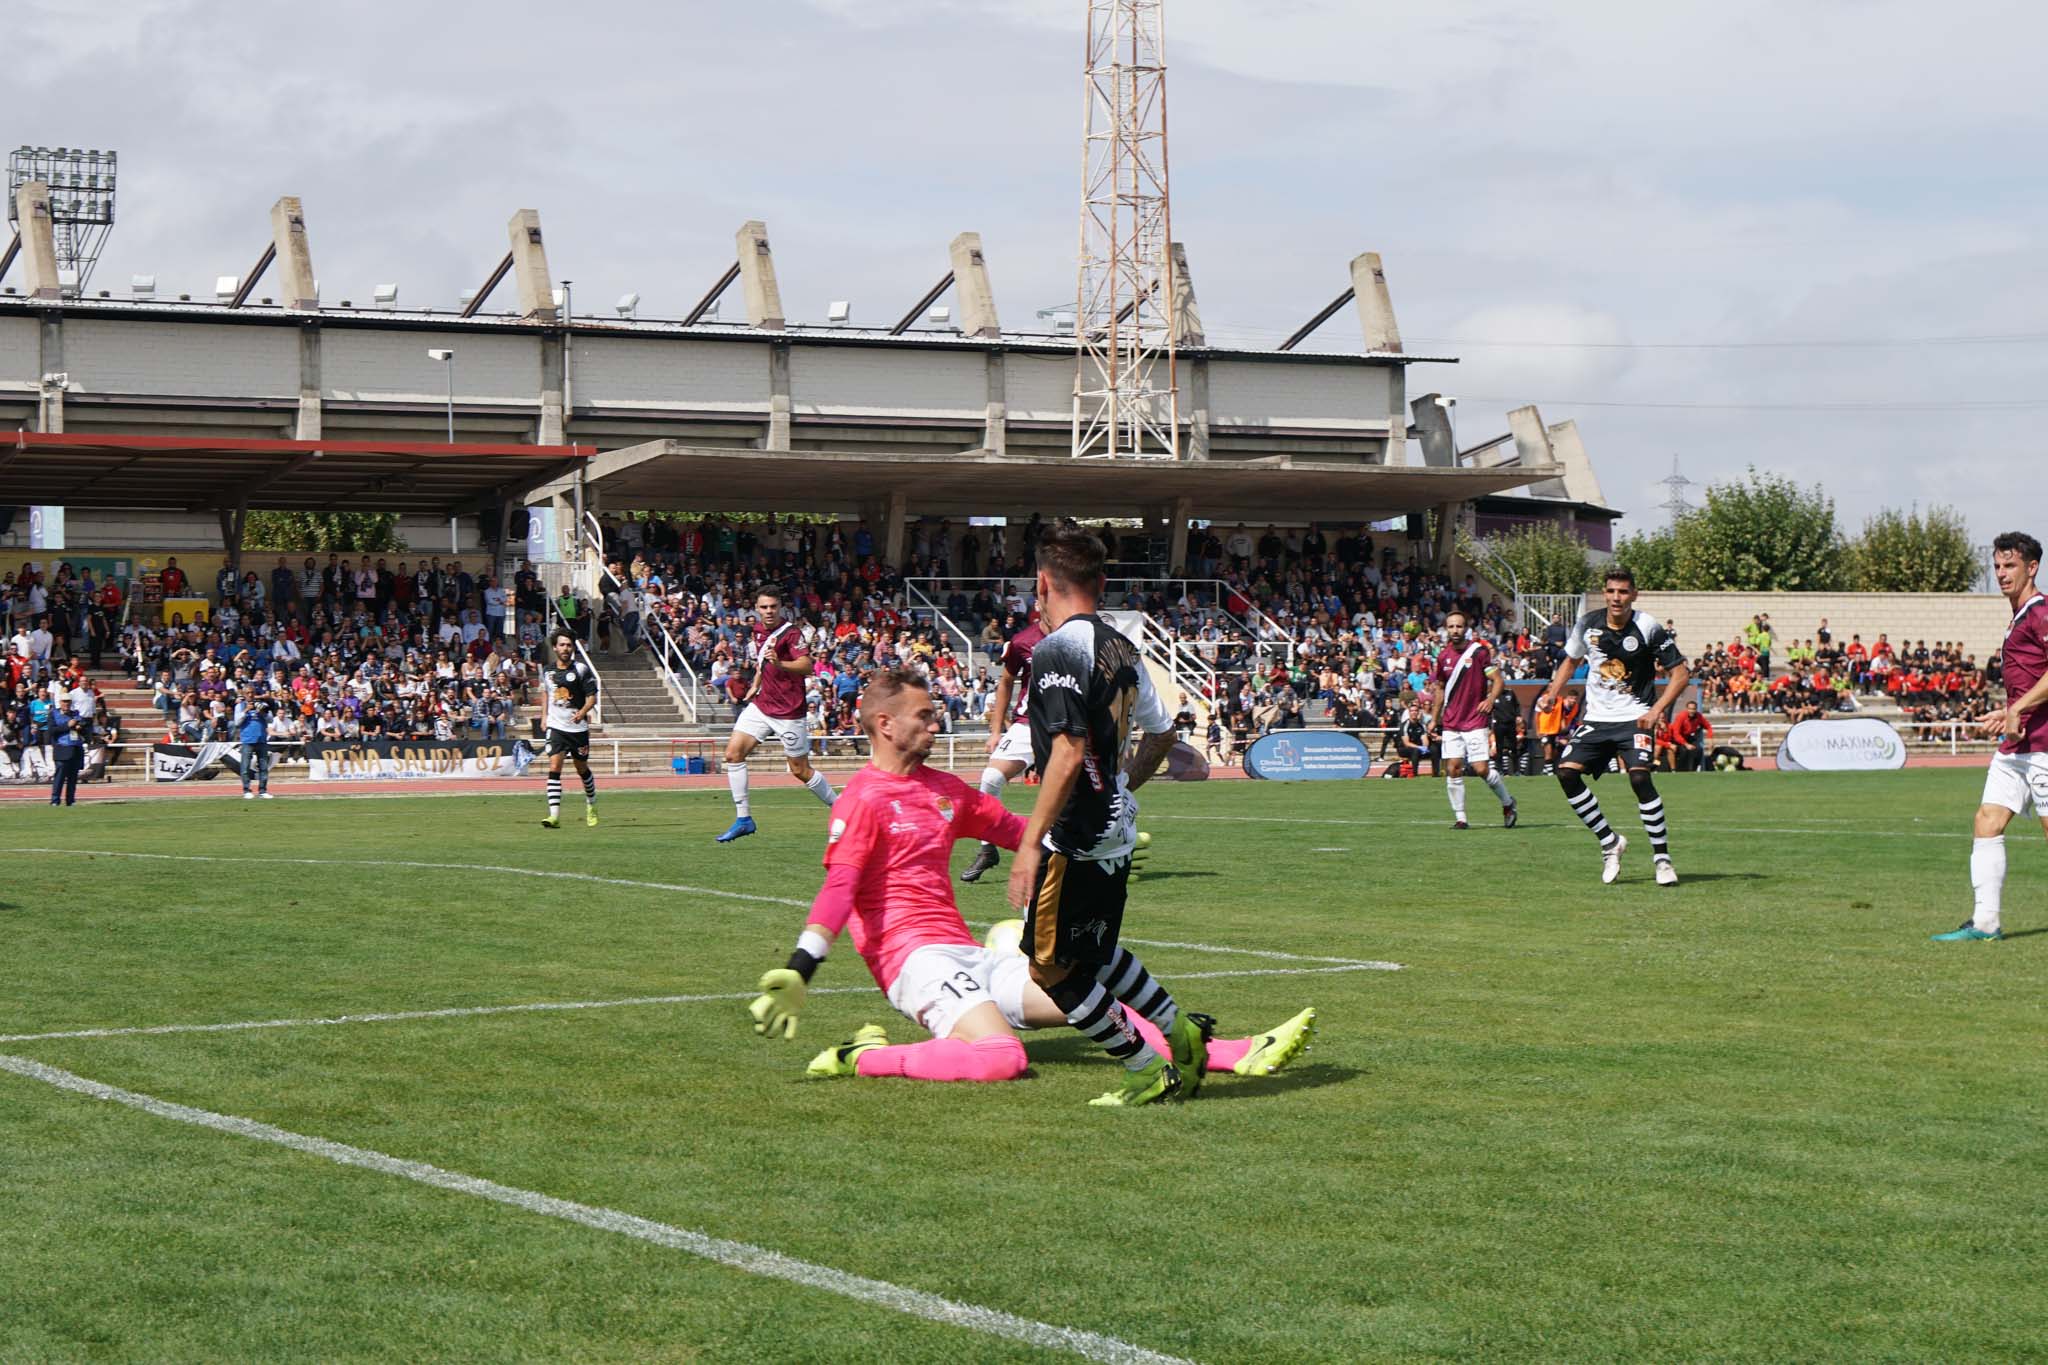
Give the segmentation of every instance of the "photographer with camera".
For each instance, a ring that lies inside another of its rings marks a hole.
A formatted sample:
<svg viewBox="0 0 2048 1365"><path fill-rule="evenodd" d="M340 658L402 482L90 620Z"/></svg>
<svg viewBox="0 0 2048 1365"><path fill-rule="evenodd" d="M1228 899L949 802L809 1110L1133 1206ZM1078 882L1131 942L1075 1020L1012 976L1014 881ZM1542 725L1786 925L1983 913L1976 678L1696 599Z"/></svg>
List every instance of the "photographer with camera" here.
<svg viewBox="0 0 2048 1365"><path fill-rule="evenodd" d="M271 708L268 698L252 690L236 707L234 722L236 734L240 744L240 761L243 799L272 799L267 787L271 758L269 740ZM251 792L252 776L257 784L257 791Z"/></svg>

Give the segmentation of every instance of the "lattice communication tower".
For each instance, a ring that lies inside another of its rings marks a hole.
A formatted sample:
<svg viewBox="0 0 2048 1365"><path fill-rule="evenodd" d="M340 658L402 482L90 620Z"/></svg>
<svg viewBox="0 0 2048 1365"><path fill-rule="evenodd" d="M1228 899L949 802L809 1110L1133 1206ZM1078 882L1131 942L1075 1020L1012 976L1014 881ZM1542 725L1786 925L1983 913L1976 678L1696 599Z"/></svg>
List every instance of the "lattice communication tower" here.
<svg viewBox="0 0 2048 1365"><path fill-rule="evenodd" d="M23 146L8 155L7 207L9 222L18 229L18 191L24 183L42 182L49 188L56 261L68 291L83 292L114 223L117 154L113 151Z"/></svg>
<svg viewBox="0 0 2048 1365"><path fill-rule="evenodd" d="M1179 457L1173 273L1170 252L1166 95L1163 43L1163 0L1090 0L1084 88L1084 179L1080 216L1072 452L1077 457Z"/></svg>

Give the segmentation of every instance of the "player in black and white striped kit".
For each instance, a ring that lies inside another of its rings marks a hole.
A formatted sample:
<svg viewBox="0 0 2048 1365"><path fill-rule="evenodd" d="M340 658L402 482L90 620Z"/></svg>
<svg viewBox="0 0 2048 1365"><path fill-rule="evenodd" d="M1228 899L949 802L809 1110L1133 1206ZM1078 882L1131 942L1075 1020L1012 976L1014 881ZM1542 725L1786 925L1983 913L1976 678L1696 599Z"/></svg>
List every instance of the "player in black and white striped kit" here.
<svg viewBox="0 0 2048 1365"><path fill-rule="evenodd" d="M574 762L586 796L586 826L598 824L595 808L596 783L588 761L589 715L597 703L599 683L594 671L576 656L575 641L567 630L557 630L551 638L553 664L544 671L543 682L546 692L546 747L549 763L547 782L548 813L542 823L545 828L559 829L564 757Z"/></svg>
<svg viewBox="0 0 2048 1365"><path fill-rule="evenodd" d="M1616 566L1605 575L1603 609L1582 616L1571 631L1563 658L1537 708L1544 711L1555 705L1581 660L1588 664L1584 721L1568 735L1557 764L1557 775L1573 810L1601 842L1604 884L1617 880L1627 840L1609 826L1583 774L1599 775L1617 758L1627 773L1652 850L1655 879L1659 885L1676 885L1678 878L1670 857L1665 809L1652 779L1655 732L1689 681L1689 668L1671 633L1653 617L1634 608L1636 589L1631 572ZM1668 670L1668 682L1659 694L1655 680L1659 667Z"/></svg>

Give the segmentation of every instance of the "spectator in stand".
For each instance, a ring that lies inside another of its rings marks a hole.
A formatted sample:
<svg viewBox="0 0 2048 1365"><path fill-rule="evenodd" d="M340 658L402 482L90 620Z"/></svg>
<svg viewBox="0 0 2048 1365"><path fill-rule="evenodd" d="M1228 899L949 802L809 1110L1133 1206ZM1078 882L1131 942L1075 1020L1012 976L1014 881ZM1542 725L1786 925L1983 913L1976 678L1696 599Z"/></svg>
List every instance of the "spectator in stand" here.
<svg viewBox="0 0 2048 1365"><path fill-rule="evenodd" d="M1701 712L1697 702L1688 702L1683 712L1667 726L1672 751L1673 767L1678 771L1699 771L1705 768L1707 749L1713 733L1712 725Z"/></svg>

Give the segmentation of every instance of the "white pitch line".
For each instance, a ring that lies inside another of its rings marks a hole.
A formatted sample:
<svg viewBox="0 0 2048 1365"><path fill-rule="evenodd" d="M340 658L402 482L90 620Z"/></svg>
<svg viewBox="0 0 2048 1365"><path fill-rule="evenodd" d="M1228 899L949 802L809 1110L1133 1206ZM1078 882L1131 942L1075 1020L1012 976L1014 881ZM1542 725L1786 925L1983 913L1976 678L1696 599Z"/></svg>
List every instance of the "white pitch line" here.
<svg viewBox="0 0 2048 1365"><path fill-rule="evenodd" d="M1433 820L1377 818L1309 818L1236 815L1206 815L1158 813L1146 816L1147 820L1160 820L1358 827L1437 827L1442 822ZM1971 837L1967 832L1911 831L1865 828L1742 827L1702 822L1689 822L1677 828L1681 833L1687 829L1734 833L1777 835L1848 835L1865 834L1881 838L1906 837L1937 839L1954 839Z"/></svg>
<svg viewBox="0 0 2048 1365"><path fill-rule="evenodd" d="M752 1000L758 992L721 993L624 998L612 1000L530 1003L227 1022L96 1028L0 1035L0 1044L123 1037L199 1034L376 1023L454 1019L508 1014L593 1011L606 1009ZM1173 974L1174 981L1317 975L1401 969L1397 963L1349 962L1317 967L1233 969ZM873 993L869 987L827 987L811 989L808 996L864 995Z"/></svg>
<svg viewBox="0 0 2048 1365"><path fill-rule="evenodd" d="M94 1099L120 1104L153 1116L290 1149L341 1165L367 1170L670 1248L751 1274L786 1281L922 1319L1117 1365L1188 1365L1185 1361L1103 1334L1049 1324L805 1261L760 1247L650 1220L616 1210L578 1203L366 1149L289 1131L243 1117L220 1114L121 1089L21 1057L0 1054L0 1070Z"/></svg>

